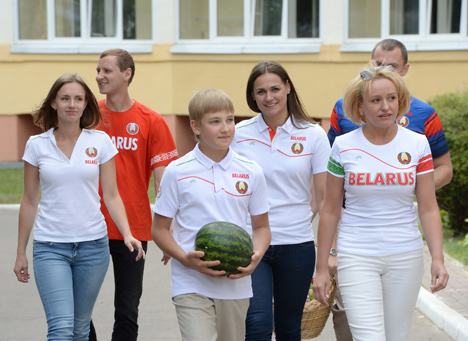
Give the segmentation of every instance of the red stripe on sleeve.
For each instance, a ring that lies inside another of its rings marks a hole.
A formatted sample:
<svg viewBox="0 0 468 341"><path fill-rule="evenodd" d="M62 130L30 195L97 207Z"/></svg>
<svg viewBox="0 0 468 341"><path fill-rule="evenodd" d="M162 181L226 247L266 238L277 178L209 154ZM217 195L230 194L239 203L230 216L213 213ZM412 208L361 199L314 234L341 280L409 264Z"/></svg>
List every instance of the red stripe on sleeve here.
<svg viewBox="0 0 468 341"><path fill-rule="evenodd" d="M416 174L429 171L434 169L432 155L430 154L420 159L416 169Z"/></svg>
<svg viewBox="0 0 468 341"><path fill-rule="evenodd" d="M436 135L443 130L442 124L438 115L437 112L434 112L425 123L425 134L428 139L434 135Z"/></svg>
<svg viewBox="0 0 468 341"><path fill-rule="evenodd" d="M340 134L341 136L342 132L340 125L339 127L338 119L338 115L336 111L336 109L334 106L331 117L330 118L330 124L339 136Z"/></svg>
<svg viewBox="0 0 468 341"><path fill-rule="evenodd" d="M429 154L421 158L418 162L419 163L425 162L426 161L430 159L432 159L432 154Z"/></svg>

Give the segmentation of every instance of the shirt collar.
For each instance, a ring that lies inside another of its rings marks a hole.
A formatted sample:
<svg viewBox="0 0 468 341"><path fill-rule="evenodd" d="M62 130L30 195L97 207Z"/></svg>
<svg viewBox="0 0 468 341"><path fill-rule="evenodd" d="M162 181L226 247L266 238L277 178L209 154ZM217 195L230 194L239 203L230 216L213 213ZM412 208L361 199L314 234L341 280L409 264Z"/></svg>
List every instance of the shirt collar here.
<svg viewBox="0 0 468 341"><path fill-rule="evenodd" d="M47 137L51 138L49 137L53 136L53 133L55 129L54 127L52 128L51 128L45 132L44 131L43 136ZM93 131L89 129L88 129L82 128L82 132L84 132L89 133Z"/></svg>
<svg viewBox="0 0 468 341"><path fill-rule="evenodd" d="M211 169L216 163L216 162L211 159L204 154L203 154L199 148L199 144L198 142L194 149L194 155L198 162L200 162L202 165L208 169ZM218 163L217 164L224 170L228 169L232 162L233 157L233 153L231 147L229 147L229 149L228 153L225 158Z"/></svg>
<svg viewBox="0 0 468 341"><path fill-rule="evenodd" d="M45 132L43 136L50 138L53 136L53 132L55 129L56 128L51 128Z"/></svg>
<svg viewBox="0 0 468 341"><path fill-rule="evenodd" d="M289 116L287 120L283 125L278 127L277 130L280 129L285 131L289 134L291 134L294 128L294 124L293 126L291 119L291 116ZM260 114L257 116L258 126L259 132L263 132L266 130L268 130L268 126L264 120L262 114Z"/></svg>

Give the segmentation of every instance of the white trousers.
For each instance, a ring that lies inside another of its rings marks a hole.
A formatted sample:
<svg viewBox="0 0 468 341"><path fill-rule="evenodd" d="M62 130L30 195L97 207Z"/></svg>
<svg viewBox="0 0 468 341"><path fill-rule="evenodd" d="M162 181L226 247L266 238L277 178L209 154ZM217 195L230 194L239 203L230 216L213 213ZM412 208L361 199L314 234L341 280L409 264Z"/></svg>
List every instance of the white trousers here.
<svg viewBox="0 0 468 341"><path fill-rule="evenodd" d="M424 257L423 248L412 252L382 257L373 257L339 253L337 260L338 264L339 284L348 321L354 340L363 341L400 341L409 340L412 318L424 274Z"/></svg>
<svg viewBox="0 0 468 341"><path fill-rule="evenodd" d="M245 338L245 320L250 302L250 298L231 300L212 299L199 294L183 294L172 298L174 304L176 308L176 312L183 341L243 341Z"/></svg>

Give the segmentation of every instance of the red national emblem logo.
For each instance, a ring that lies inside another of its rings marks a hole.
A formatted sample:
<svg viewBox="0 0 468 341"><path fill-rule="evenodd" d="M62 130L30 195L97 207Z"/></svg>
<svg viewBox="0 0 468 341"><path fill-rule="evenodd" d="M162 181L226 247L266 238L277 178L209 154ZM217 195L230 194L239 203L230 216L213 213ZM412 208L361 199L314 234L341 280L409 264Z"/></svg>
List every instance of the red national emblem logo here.
<svg viewBox="0 0 468 341"><path fill-rule="evenodd" d="M304 148L302 144L300 143L295 143L291 146L291 150L294 154L298 154L302 153L302 152Z"/></svg>
<svg viewBox="0 0 468 341"><path fill-rule="evenodd" d="M409 120L407 116L403 116L397 123L399 123L397 124L403 127L407 127L409 124Z"/></svg>
<svg viewBox="0 0 468 341"><path fill-rule="evenodd" d="M410 163L411 161L411 155L407 152L400 152L397 157L399 162L404 165L406 165Z"/></svg>
<svg viewBox="0 0 468 341"><path fill-rule="evenodd" d="M97 149L94 147L90 147L86 149L85 152L89 157L96 157L98 153Z"/></svg>
<svg viewBox="0 0 468 341"><path fill-rule="evenodd" d="M236 190L241 194L245 194L247 192L248 188L248 184L246 182L242 181L238 181L236 184Z"/></svg>
<svg viewBox="0 0 468 341"><path fill-rule="evenodd" d="M126 128L127 133L131 135L136 135L139 131L139 126L135 123L129 123Z"/></svg>

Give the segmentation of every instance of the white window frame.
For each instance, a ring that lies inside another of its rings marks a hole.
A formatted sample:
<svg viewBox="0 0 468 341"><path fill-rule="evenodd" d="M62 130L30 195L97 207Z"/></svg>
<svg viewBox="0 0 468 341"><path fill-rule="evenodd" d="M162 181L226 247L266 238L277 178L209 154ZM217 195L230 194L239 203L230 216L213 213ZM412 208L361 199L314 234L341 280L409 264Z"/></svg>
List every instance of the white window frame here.
<svg viewBox="0 0 468 341"><path fill-rule="evenodd" d="M14 43L10 49L11 53L57 54L73 54L100 53L109 48L120 47L132 53L151 53L156 38L155 23L156 18L155 11L157 0L151 0L153 10L151 15L152 25L152 35L153 39L148 40L136 39L135 40L123 39L122 26L123 22L122 17L122 8L123 0L116 0L117 4L116 37L90 37L91 27L91 6L88 5L92 0L80 0L81 30L81 37L59 38L55 37L55 9L54 0L47 0L47 24L48 38L43 40L31 40L19 39L19 25L18 0L14 0L15 32L15 38Z"/></svg>
<svg viewBox="0 0 468 341"><path fill-rule="evenodd" d="M460 33L444 34L430 34L430 11L432 0L419 0L419 34L407 35L390 35L390 0L381 0L381 37L377 38L349 38L349 0L344 1L344 17L345 21L344 28L344 42L340 48L340 52L368 52L372 50L376 43L385 38L393 38L402 41L409 51L465 50L468 49L467 22L467 12L468 0L462 0L461 9Z"/></svg>
<svg viewBox="0 0 468 341"><path fill-rule="evenodd" d="M244 0L244 36L240 37L217 37L217 0L209 0L209 19L210 27L209 29L210 39L180 39L180 0L175 0L176 4L175 27L176 42L171 48L171 53L216 54L258 54L309 53L319 53L322 42L323 30L323 0L319 0L319 38L288 38L288 0L283 0L282 23L281 36L254 36L255 4L255 0Z"/></svg>

